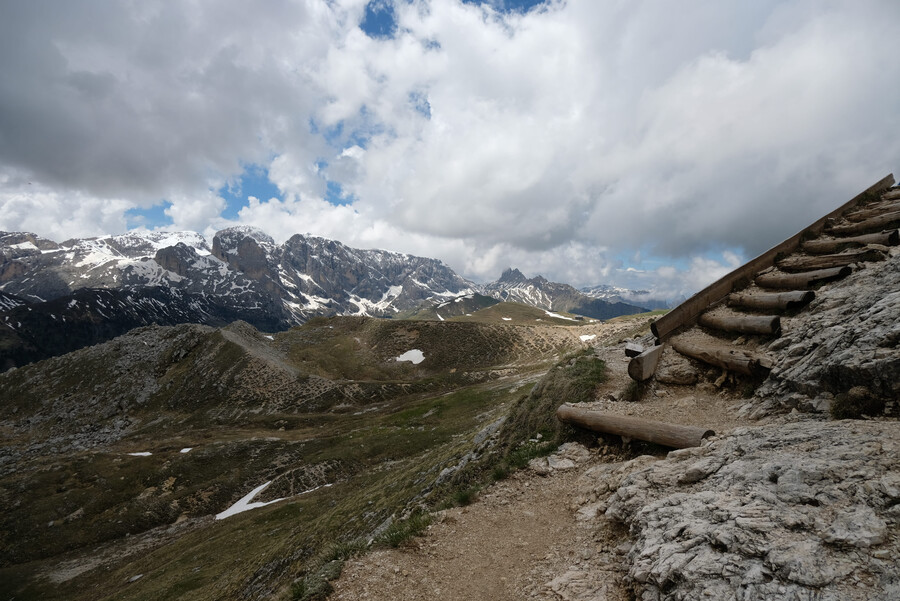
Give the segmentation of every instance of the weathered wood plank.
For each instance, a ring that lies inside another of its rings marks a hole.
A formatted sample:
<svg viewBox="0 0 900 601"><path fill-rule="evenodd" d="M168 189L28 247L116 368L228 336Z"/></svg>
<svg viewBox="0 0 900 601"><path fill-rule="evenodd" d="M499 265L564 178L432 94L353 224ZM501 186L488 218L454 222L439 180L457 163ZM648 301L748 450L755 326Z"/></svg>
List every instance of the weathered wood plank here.
<svg viewBox="0 0 900 601"><path fill-rule="evenodd" d="M815 292L807 290L773 293L732 293L727 300L728 306L745 308L753 310L795 310L811 302L815 297Z"/></svg>
<svg viewBox="0 0 900 601"><path fill-rule="evenodd" d="M886 257L885 253L876 249L865 248L861 250L829 255L799 256L789 257L776 263L779 269L786 272L802 272L847 266L858 262L875 261L883 261Z"/></svg>
<svg viewBox="0 0 900 601"><path fill-rule="evenodd" d="M636 357L637 356L644 352L643 346L637 343L631 342L627 342L625 346L625 355L630 358Z"/></svg>
<svg viewBox="0 0 900 601"><path fill-rule="evenodd" d="M704 362L711 365L735 372L753 376L765 374L772 367L772 362L768 357L747 351L737 349L691 343L675 337L670 341L674 349L681 354Z"/></svg>
<svg viewBox="0 0 900 601"><path fill-rule="evenodd" d="M642 382L650 379L655 373L664 345L657 345L646 350L639 355L632 358L628 366L628 374L635 381Z"/></svg>
<svg viewBox="0 0 900 601"><path fill-rule="evenodd" d="M853 272L851 266L840 267L793 274L783 273L768 273L757 276L755 280L756 284L764 288L790 290L802 290L820 284L843 278Z"/></svg>
<svg viewBox="0 0 900 601"><path fill-rule="evenodd" d="M866 233L870 233L900 224L900 211L893 211L856 223L830 226L826 231L836 236L852 236Z"/></svg>
<svg viewBox="0 0 900 601"><path fill-rule="evenodd" d="M633 417L599 412L569 405L562 405L556 411L557 418L562 422L579 426L592 431L634 438L673 448L686 448L700 446L704 439L715 434L713 430L700 427L679 425Z"/></svg>
<svg viewBox="0 0 900 601"><path fill-rule="evenodd" d="M860 236L831 239L822 239L810 240L802 243L801 247L803 251L812 254L823 254L839 252L846 249L860 247L870 244L877 244L887 246L895 246L900 244L900 230L894 229L871 234L859 235Z"/></svg>
<svg viewBox="0 0 900 601"><path fill-rule="evenodd" d="M702 326L729 332L762 335L779 335L781 329L779 316L762 316L731 314L718 314L704 313L699 318L698 323Z"/></svg>
<svg viewBox="0 0 900 601"><path fill-rule="evenodd" d="M847 212L843 216L847 221L856 222L861 222L885 213L900 211L900 203L896 202L878 203L868 204L857 210Z"/></svg>
<svg viewBox="0 0 900 601"><path fill-rule="evenodd" d="M895 183L893 174L889 174L853 198L800 232L711 284L651 324L652 333L661 341L666 339L682 326L693 324L701 313L711 305L721 300L735 290L736 285L750 280L760 271L773 265L776 257L780 254L790 254L799 247L801 240L811 235L815 236L821 233L827 220L838 217L847 210L868 200L878 198Z"/></svg>

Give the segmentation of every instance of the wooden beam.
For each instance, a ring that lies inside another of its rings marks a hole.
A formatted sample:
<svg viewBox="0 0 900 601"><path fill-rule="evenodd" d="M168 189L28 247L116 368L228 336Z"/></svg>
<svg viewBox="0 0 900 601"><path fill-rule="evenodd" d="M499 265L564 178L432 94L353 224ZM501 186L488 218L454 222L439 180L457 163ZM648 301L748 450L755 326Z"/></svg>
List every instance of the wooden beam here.
<svg viewBox="0 0 900 601"><path fill-rule="evenodd" d="M893 211L856 223L831 226L827 231L836 236L852 236L860 234L869 233L880 230L900 224L900 211Z"/></svg>
<svg viewBox="0 0 900 601"><path fill-rule="evenodd" d="M869 244L877 244L885 246L895 246L900 244L900 230L894 229L871 234L859 235L860 236L831 239L822 239L810 240L802 243L801 247L803 251L812 254L823 254L839 252L846 249L865 246Z"/></svg>
<svg viewBox="0 0 900 601"><path fill-rule="evenodd" d="M793 274L781 273L769 273L760 275L755 278L756 284L765 288L791 290L802 290L817 285L843 278L852 273L852 267L847 266Z"/></svg>
<svg viewBox="0 0 900 601"><path fill-rule="evenodd" d="M625 352L626 356L630 358L635 357L639 355L644 352L644 348L640 344L632 342L627 342L625 345Z"/></svg>
<svg viewBox="0 0 900 601"><path fill-rule="evenodd" d="M665 340L681 327L693 324L702 312L715 303L723 299L743 283L751 280L760 271L773 265L776 257L780 254L785 255L792 253L798 248L802 239L819 235L823 230L826 220L836 218L849 209L869 200L880 198L882 193L894 184L893 174L889 174L853 198L800 232L711 284L651 324L651 330L660 341Z"/></svg>
<svg viewBox="0 0 900 601"><path fill-rule="evenodd" d="M772 293L732 293L727 300L728 306L745 308L753 310L795 310L811 302L815 297L815 293L809 289L800 291L795 291Z"/></svg>
<svg viewBox="0 0 900 601"><path fill-rule="evenodd" d="M699 318L698 323L702 326L729 332L764 335L779 335L781 329L779 316L762 316L745 315L735 314L718 314L704 313Z"/></svg>
<svg viewBox="0 0 900 601"><path fill-rule="evenodd" d="M654 375L663 349L663 345L657 345L646 350L640 354L632 358L628 366L628 373L631 378L636 381L641 382L648 380Z"/></svg>
<svg viewBox="0 0 900 601"><path fill-rule="evenodd" d="M716 435L713 430L700 427L680 425L654 421L636 417L616 415L563 404L557 410L556 415L561 422L579 426L592 431L634 438L673 448L686 448L700 446L704 438Z"/></svg>
<svg viewBox="0 0 900 601"><path fill-rule="evenodd" d="M882 202L878 203L873 203L865 205L859 209L847 213L843 215L844 219L853 222L861 222L888 212L895 212L900 210L900 203L896 202Z"/></svg>
<svg viewBox="0 0 900 601"><path fill-rule="evenodd" d="M846 266L861 262L885 260L886 256L881 250L866 248L861 250L829 255L801 256L789 257L776 263L779 269L786 272L802 272Z"/></svg>
<svg viewBox="0 0 900 601"><path fill-rule="evenodd" d="M717 367L751 376L762 375L772 368L772 361L767 357L743 350L709 345L704 345L687 342L676 337L671 339L670 342L675 350L683 355L696 359Z"/></svg>

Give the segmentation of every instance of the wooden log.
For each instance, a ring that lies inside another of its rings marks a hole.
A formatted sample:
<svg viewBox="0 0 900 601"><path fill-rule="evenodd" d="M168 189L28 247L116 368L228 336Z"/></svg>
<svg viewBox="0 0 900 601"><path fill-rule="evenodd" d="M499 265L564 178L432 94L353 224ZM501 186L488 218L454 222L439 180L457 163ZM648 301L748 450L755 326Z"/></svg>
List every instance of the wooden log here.
<svg viewBox="0 0 900 601"><path fill-rule="evenodd" d="M826 230L836 236L851 236L878 231L895 225L900 224L900 211L893 211L856 223L841 225L834 225Z"/></svg>
<svg viewBox="0 0 900 601"><path fill-rule="evenodd" d="M804 242L801 246L802 250L810 254L820 254L835 253L850 248L861 247L870 244L877 244L885 246L895 246L900 244L900 230L894 229L877 233L834 239L817 239Z"/></svg>
<svg viewBox="0 0 900 601"><path fill-rule="evenodd" d="M833 268L794 274L780 273L769 273L760 275L755 278L756 284L765 288L791 290L800 290L845 277L852 272L851 266Z"/></svg>
<svg viewBox="0 0 900 601"><path fill-rule="evenodd" d="M773 365L772 361L767 357L743 350L707 345L702 345L691 343L676 338L671 339L672 347L681 354L727 370L752 376L762 375L768 371Z"/></svg>
<svg viewBox="0 0 900 601"><path fill-rule="evenodd" d="M700 446L704 438L716 435L713 430L700 427L679 425L633 417L599 412L569 405L562 405L557 409L556 416L562 422L579 426L593 431L638 439L672 448L686 448Z"/></svg>
<svg viewBox="0 0 900 601"><path fill-rule="evenodd" d="M760 316L733 314L719 314L703 313L698 321L701 326L731 332L764 335L772 335L776 336L780 334L780 318L776 316Z"/></svg>
<svg viewBox="0 0 900 601"><path fill-rule="evenodd" d="M895 182L893 174L889 174L827 215L819 219L803 230L714 282L651 324L651 330L658 340L663 341L676 332L679 328L693 324L699 316L711 305L723 299L734 290L741 288L741 284L749 281L762 270L773 265L776 257L794 252L803 240L821 233L828 219L838 217L850 209L873 199L881 197L884 191L890 189Z"/></svg>
<svg viewBox="0 0 900 601"><path fill-rule="evenodd" d="M628 367L628 373L631 378L636 381L641 382L648 380L654 375L663 349L663 345L657 345L646 350L630 360Z"/></svg>
<svg viewBox="0 0 900 601"><path fill-rule="evenodd" d="M812 301L815 297L815 293L810 290L772 293L732 293L727 300L728 306L745 308L753 310L793 310L801 308Z"/></svg>
<svg viewBox="0 0 900 601"><path fill-rule="evenodd" d="M894 202L887 202L883 203L876 203L865 206L859 209L844 214L842 218L852 222L861 222L878 216L885 213L895 212L900 210L900 203Z"/></svg>
<svg viewBox="0 0 900 601"><path fill-rule="evenodd" d="M787 272L802 272L840 267L866 261L883 261L887 256L880 250L867 248L860 250L838 254L790 257L778 262L777 266L781 270Z"/></svg>
<svg viewBox="0 0 900 601"><path fill-rule="evenodd" d="M627 357L632 358L637 356L644 352L644 348L639 344L631 342L627 342L625 346L625 353Z"/></svg>

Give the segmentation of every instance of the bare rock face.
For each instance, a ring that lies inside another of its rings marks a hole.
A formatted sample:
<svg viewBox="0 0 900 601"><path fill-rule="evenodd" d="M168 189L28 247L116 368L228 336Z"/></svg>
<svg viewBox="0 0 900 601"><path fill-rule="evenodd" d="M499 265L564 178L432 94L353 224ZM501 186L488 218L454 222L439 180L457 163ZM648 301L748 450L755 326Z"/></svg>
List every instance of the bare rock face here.
<svg viewBox="0 0 900 601"><path fill-rule="evenodd" d="M894 248L888 261L868 264L840 282L828 285L818 291L816 300L803 313L783 321L783 335L767 346L771 355L781 357L773 369L768 380L758 389L751 412L758 415L788 411L792 409L823 411L828 409L834 396L848 393L855 388L854 395L861 396L860 388L868 389L868 396L882 400L887 414L897 414L896 399L900 398L900 271L900 250Z"/></svg>
<svg viewBox="0 0 900 601"><path fill-rule="evenodd" d="M821 423L806 420L795 423L734 430L731 435L713 440L705 447L673 451L666 460L653 462L626 476L606 504L606 517L627 524L635 542L628 554L629 577L637 597L643 601L700 599L755 600L887 601L900 598L900 449L896 422L846 421Z"/></svg>

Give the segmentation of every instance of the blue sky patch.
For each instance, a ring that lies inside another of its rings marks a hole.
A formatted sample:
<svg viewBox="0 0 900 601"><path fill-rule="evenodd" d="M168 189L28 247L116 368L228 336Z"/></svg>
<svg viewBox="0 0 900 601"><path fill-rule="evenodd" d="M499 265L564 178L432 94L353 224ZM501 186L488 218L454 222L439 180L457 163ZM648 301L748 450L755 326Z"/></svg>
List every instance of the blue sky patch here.
<svg viewBox="0 0 900 601"><path fill-rule="evenodd" d="M217 192L226 202L226 209L220 214L229 220L237 219L239 211L248 204L248 197L253 196L264 202L268 201L273 197L283 201L283 196L277 187L269 179L267 168L254 164L246 166L239 180L231 184L222 187Z"/></svg>
<svg viewBox="0 0 900 601"><path fill-rule="evenodd" d="M372 0L366 5L364 18L359 27L371 38L379 39L392 38L397 29L396 17L393 4L386 0Z"/></svg>
<svg viewBox="0 0 900 601"><path fill-rule="evenodd" d="M462 0L466 4L488 5L500 12L520 12L524 13L529 11L534 7L541 4L545 4L547 0Z"/></svg>
<svg viewBox="0 0 900 601"><path fill-rule="evenodd" d="M414 109L430 120L431 117L431 106L428 100L427 94L420 92L409 92L409 100Z"/></svg>
<svg viewBox="0 0 900 601"><path fill-rule="evenodd" d="M356 200L354 196L345 193L341 185L336 182L328 180L326 186L325 200L331 204L336 206L340 206L352 204Z"/></svg>
<svg viewBox="0 0 900 601"><path fill-rule="evenodd" d="M160 227L173 225L173 220L164 212L172 205L167 200L148 208L141 208L137 207L130 209L125 212L126 226L128 230L143 227L149 229Z"/></svg>

